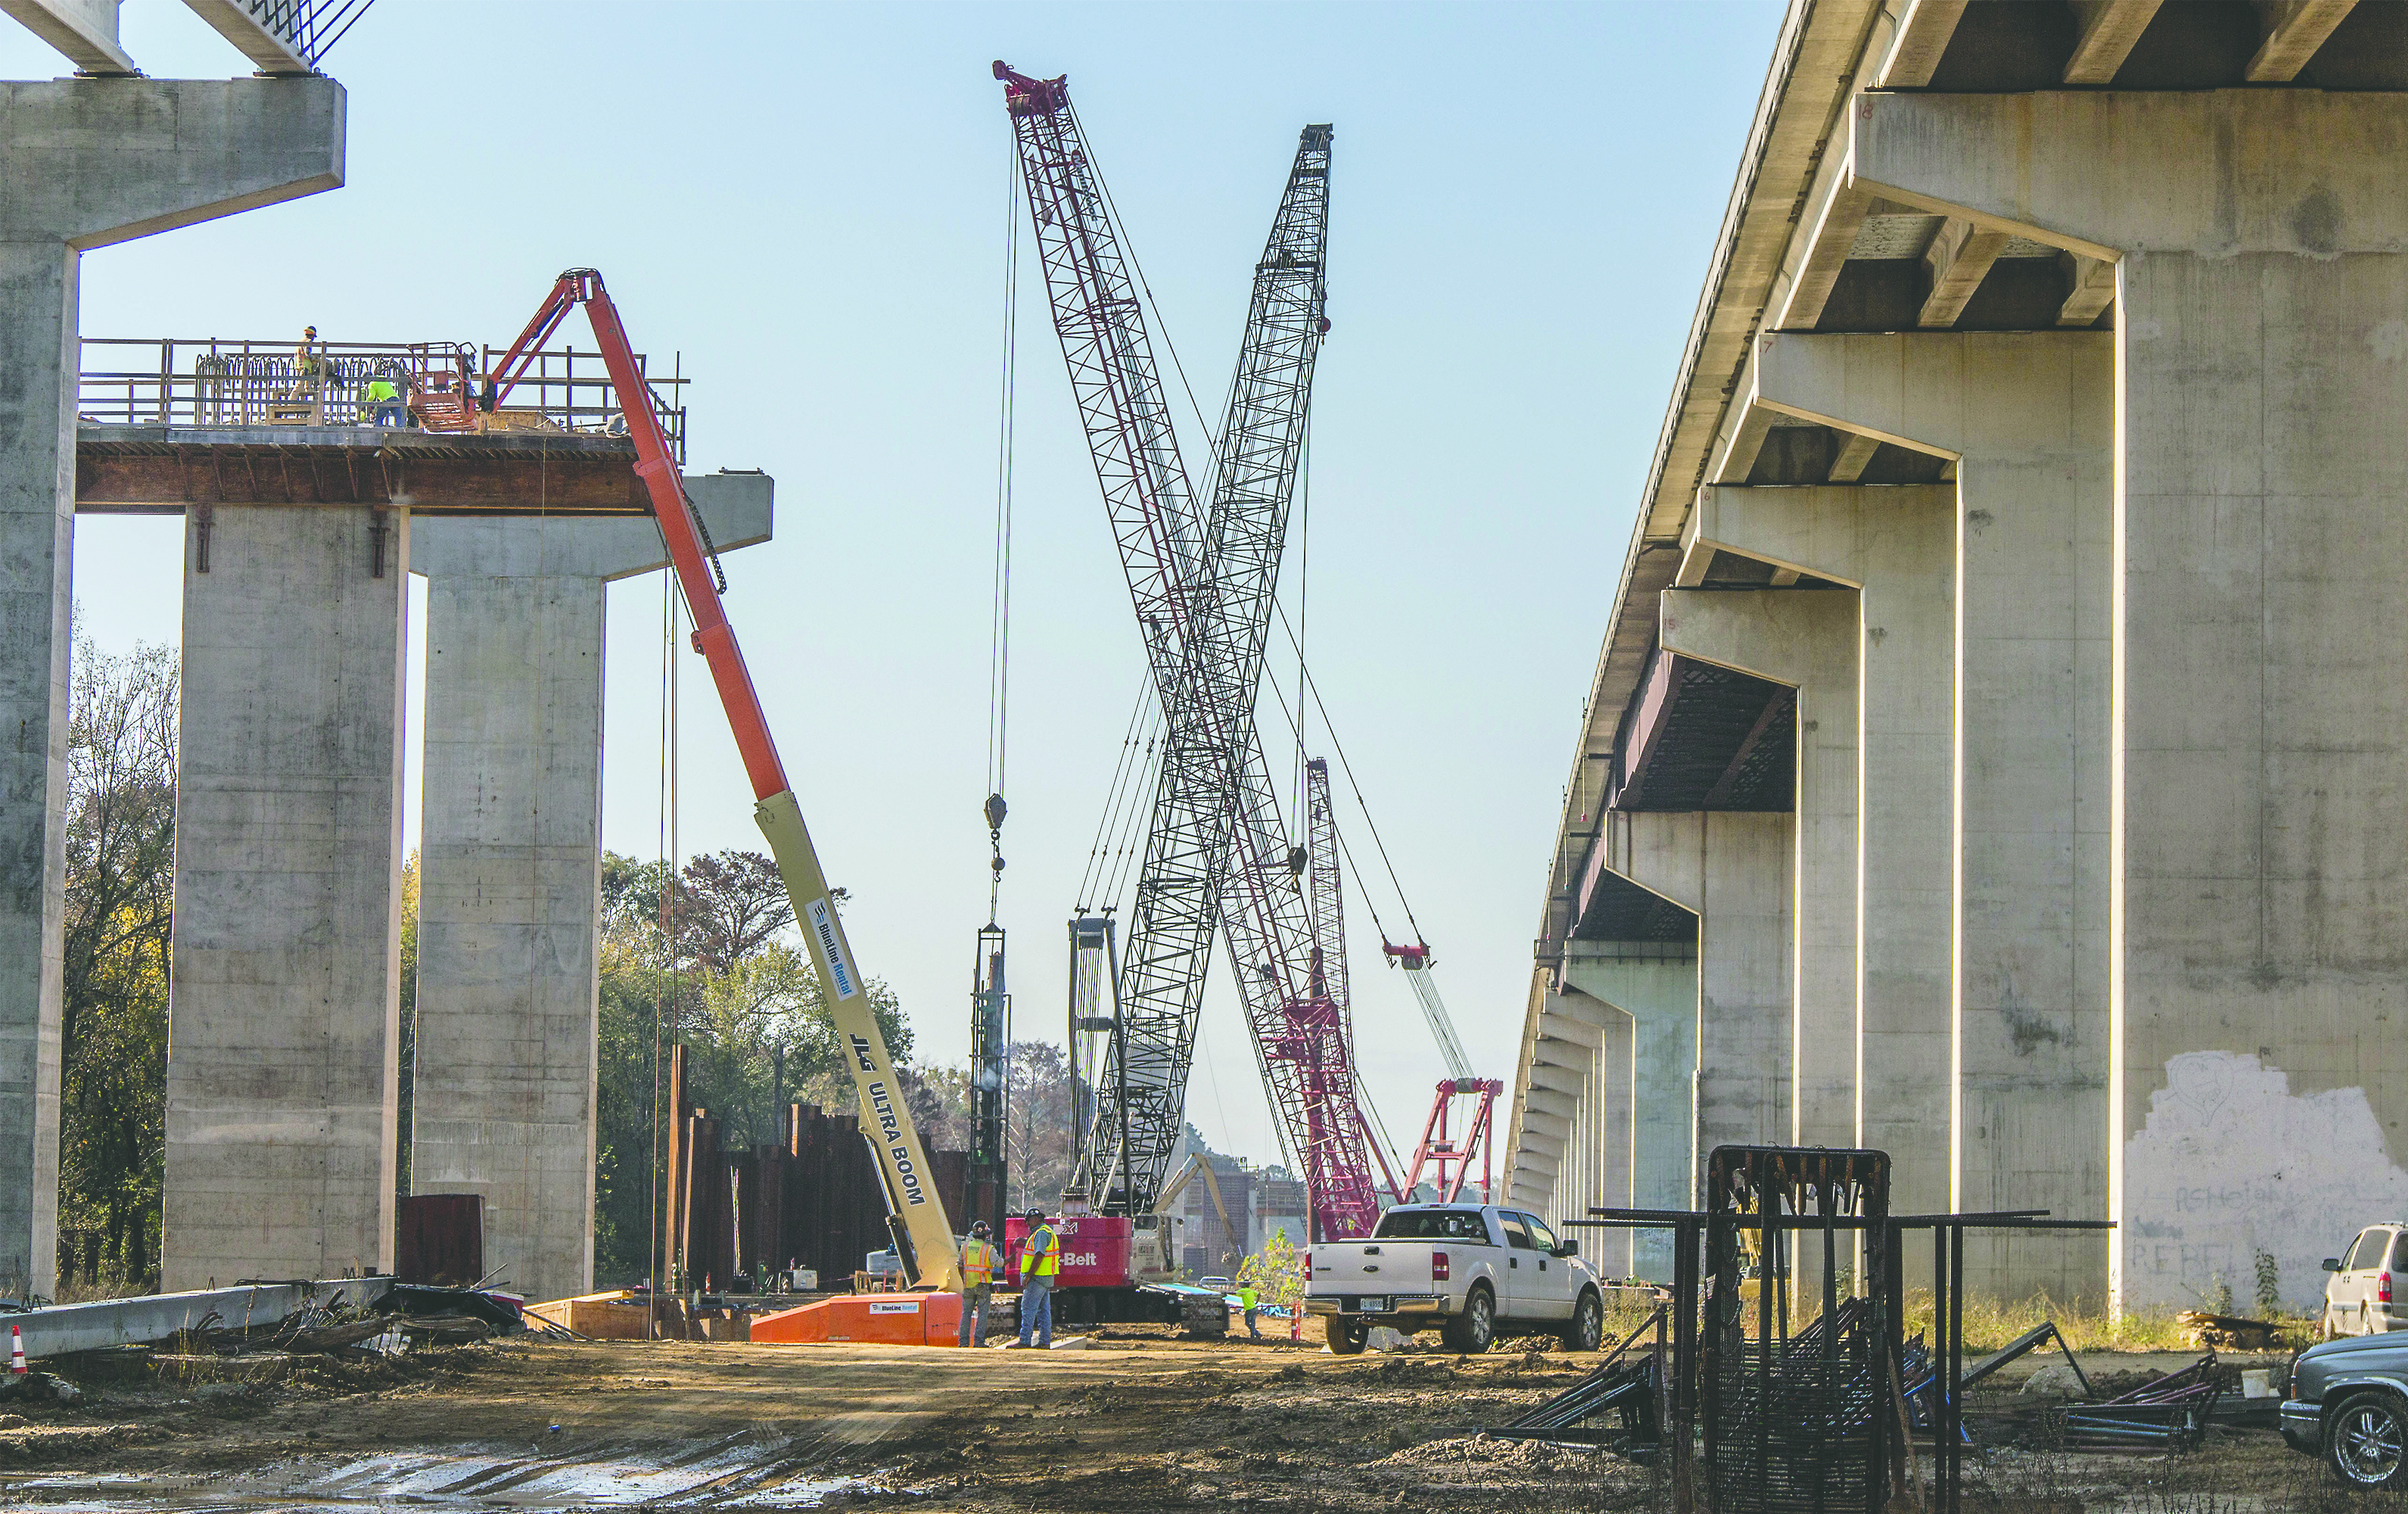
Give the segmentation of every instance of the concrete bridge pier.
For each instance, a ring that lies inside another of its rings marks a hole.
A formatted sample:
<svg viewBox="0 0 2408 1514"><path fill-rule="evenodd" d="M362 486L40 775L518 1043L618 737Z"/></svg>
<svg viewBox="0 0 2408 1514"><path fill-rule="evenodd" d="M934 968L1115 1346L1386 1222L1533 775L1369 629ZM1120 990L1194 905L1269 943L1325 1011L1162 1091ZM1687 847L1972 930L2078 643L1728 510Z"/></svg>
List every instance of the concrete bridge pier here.
<svg viewBox="0 0 2408 1514"><path fill-rule="evenodd" d="M2219 91L1865 97L1852 116L1851 176L1869 192L2010 230L2117 267L2110 885L2112 1291L2120 1305L2182 1305L2224 1287L2249 1297L2263 1256L2286 1303L2318 1297L2317 1260L2372 1214L2408 1208L2408 723L2401 719L2408 618L2396 565L2408 552L2408 212L2397 193L2397 164L2408 142L2408 100L2393 93Z"/></svg>
<svg viewBox="0 0 2408 1514"><path fill-rule="evenodd" d="M476 1192L484 1196L485 1264L514 1290L538 1299L586 1292L592 1284L599 951L605 584L666 566L658 527L648 518L440 518L419 523L411 564L428 582L424 785L410 1175L413 1192ZM723 552L769 538L772 482L761 474L688 477L684 484Z"/></svg>
<svg viewBox="0 0 2408 1514"><path fill-rule="evenodd" d="M1797 774L1792 886L1792 1141L1804 1146L1851 1146L1856 1130L1856 1016L1858 663L1857 595L1848 590L1736 590L1670 589L1662 596L1662 643L1665 650L1790 685L1797 690Z"/></svg>
<svg viewBox="0 0 2408 1514"><path fill-rule="evenodd" d="M185 558L170 1026L166 1082L162 1289L172 1291L251 1277L321 1278L391 1266L395 1171L404 613L409 512L358 507L218 505L188 523Z"/></svg>
<svg viewBox="0 0 2408 1514"><path fill-rule="evenodd" d="M55 1260L68 660L80 253L91 250L340 185L344 167L344 91L330 79L309 78L193 81L119 79L0 83L0 161L9 188L0 198L0 311L7 324L0 376L0 1291L51 1292Z"/></svg>
<svg viewBox="0 0 2408 1514"><path fill-rule="evenodd" d="M1952 1179L1945 1205L1971 1211L2040 1207L2071 1218L2107 1214L2108 944L2108 759L2114 338L2109 332L1781 335L1759 341L1757 398L1786 413L1956 460L1957 718L1953 988L1957 1066ZM2104 1301L2108 1246L2102 1235L1975 1231L1966 1237L1969 1285L1998 1296Z"/></svg>
<svg viewBox="0 0 2408 1514"><path fill-rule="evenodd" d="M1688 1208L1695 1203L1695 1101L1698 983L1698 962L1627 953L1612 942L1569 946L1565 959L1566 1002L1579 998L1619 1012L1630 1027L1626 1129L1628 1154L1627 1190L1621 1198L1598 1197L1590 1203L1622 1202L1640 1208ZM1656 1280L1670 1279L1673 1248L1669 1232L1598 1232L1599 1247L1629 1247L1624 1260L1629 1274ZM1575 1218L1572 1205L1565 1206L1566 1218Z"/></svg>
<svg viewBox="0 0 2408 1514"><path fill-rule="evenodd" d="M1727 551L1773 564L1777 570L1856 586L1860 622L1855 881L1859 903L1853 1035L1856 1079L1850 1143L1892 1154L1892 1204L1899 1212L1930 1212L1948 1204L1951 1036L1949 1014L1956 525L1954 488L1906 486L1756 487L1708 485L1692 516L1690 553ZM1811 1031L1800 1022L1800 1057Z"/></svg>
<svg viewBox="0 0 2408 1514"><path fill-rule="evenodd" d="M1576 1063L1584 1089L1568 1131L1557 1184L1561 1218L1574 1218L1573 1209L1589 1204L1627 1204L1630 1201L1632 1026L1628 1017L1612 1006L1576 991L1548 994L1541 1012L1539 1055L1560 1063ZM1624 1233L1603 1231L1593 1244L1599 1259L1627 1268L1627 1236ZM1584 1202L1563 1203L1572 1195L1592 1195Z"/></svg>
<svg viewBox="0 0 2408 1514"><path fill-rule="evenodd" d="M1645 1002L1672 1017L1685 986L1688 994L1685 1063L1665 1089L1643 1087L1640 1109L1652 1130L1671 1119L1684 1150L1677 1208L1698 1202L1705 1158L1716 1146L1785 1143L1793 1125L1792 1028L1794 819L1790 814L1738 811L1641 812L1614 812L1604 828L1608 872L1684 909L1698 919L1695 950L1684 978L1674 962L1613 971L1611 980L1594 958L1571 982L1598 985L1586 991L1626 994L1626 1006ZM1627 1010L1655 1020L1658 1010Z"/></svg>

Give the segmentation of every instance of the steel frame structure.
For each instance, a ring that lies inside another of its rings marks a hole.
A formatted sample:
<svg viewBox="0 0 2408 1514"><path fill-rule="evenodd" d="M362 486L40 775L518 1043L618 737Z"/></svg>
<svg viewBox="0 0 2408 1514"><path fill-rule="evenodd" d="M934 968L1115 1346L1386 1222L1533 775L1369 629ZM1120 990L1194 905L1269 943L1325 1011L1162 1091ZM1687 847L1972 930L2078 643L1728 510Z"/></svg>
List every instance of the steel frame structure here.
<svg viewBox="0 0 2408 1514"><path fill-rule="evenodd" d="M1364 1233L1378 1212L1354 1117L1350 1161L1342 1133L1314 1134L1330 1079L1309 1069L1341 1064L1349 1116L1353 1109L1351 1031L1342 1016L1314 1060L1288 1046L1290 1007L1311 999L1312 933L1254 720L1254 709L1324 315L1329 127L1306 127L1255 281L1246 339L1232 385L1209 514L1199 512L1179 451L1131 269L1062 79L1030 79L998 62L1058 338L1166 720L1148 842L1129 920L1107 1075L1098 1081L1096 1117L1073 1181L1105 1212L1149 1212L1183 1125L1184 1093L1213 936L1223 933L1284 1140L1305 1175L1314 1232L1322 1236Z"/></svg>

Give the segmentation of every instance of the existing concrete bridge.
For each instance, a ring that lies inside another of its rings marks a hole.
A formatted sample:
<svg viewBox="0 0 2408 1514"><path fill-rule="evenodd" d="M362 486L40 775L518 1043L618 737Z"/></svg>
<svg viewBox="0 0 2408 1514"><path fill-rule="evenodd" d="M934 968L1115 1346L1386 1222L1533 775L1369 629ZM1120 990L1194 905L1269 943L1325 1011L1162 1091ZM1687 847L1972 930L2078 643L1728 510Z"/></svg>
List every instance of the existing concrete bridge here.
<svg viewBox="0 0 2408 1514"><path fill-rule="evenodd" d="M392 1268L398 1144L410 1139L417 1188L485 1195L488 1264L540 1297L583 1291L592 1268L604 582L660 568L666 558L602 380L547 366L522 430L442 437L348 425L317 396L308 425L225 409L229 363L160 344L155 364L79 363L78 265L82 251L340 185L344 163L344 91L287 52L289 75L209 82L106 77L0 86L0 162L12 169L0 205L0 1291L52 1291L59 1139L60 1004L73 516L79 510L179 514L186 523L163 1276L165 1289ZM415 1132L396 1125L404 589L412 570L430 584ZM685 483L721 549L768 539L771 481L725 471ZM41 2L38 30L95 73L126 70L110 7Z"/></svg>
<svg viewBox="0 0 2408 1514"><path fill-rule="evenodd" d="M2408 5L2318 0L2245 5L1799 0L1784 24L1625 562L1566 795L1523 1040L1509 1164L1514 1200L1567 1218L1598 1204L1687 1204L1706 1149L1731 1141L1885 1147L1903 1209L2035 1207L2118 1224L2114 1233L1968 1241L1975 1287L2138 1305L2188 1303L2223 1282L2246 1298L2262 1251L2294 1305L2320 1296L2318 1262L2365 1222L2407 1210L2408 735L2400 689L2408 643Z"/></svg>

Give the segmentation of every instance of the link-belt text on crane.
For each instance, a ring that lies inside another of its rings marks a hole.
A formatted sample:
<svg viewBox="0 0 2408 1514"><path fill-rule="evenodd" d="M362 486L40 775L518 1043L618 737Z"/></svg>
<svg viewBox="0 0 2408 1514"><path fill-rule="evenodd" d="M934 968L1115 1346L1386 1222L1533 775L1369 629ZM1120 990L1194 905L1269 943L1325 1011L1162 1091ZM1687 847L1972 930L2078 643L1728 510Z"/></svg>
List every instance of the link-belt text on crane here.
<svg viewBox="0 0 2408 1514"><path fill-rule="evenodd" d="M894 1168L906 1204L916 1206L925 1202L922 1180L902 1135L901 1125L881 1069L871 1052L871 1043L865 1037L855 1035L849 1037L861 1072L873 1075L866 1086L870 1104L879 1125L881 1138Z"/></svg>
<svg viewBox="0 0 2408 1514"><path fill-rule="evenodd" d="M851 999L857 991L857 986L851 963L846 959L828 900L824 897L810 901L808 912L812 929L821 947L834 983L837 997L840 1000Z"/></svg>

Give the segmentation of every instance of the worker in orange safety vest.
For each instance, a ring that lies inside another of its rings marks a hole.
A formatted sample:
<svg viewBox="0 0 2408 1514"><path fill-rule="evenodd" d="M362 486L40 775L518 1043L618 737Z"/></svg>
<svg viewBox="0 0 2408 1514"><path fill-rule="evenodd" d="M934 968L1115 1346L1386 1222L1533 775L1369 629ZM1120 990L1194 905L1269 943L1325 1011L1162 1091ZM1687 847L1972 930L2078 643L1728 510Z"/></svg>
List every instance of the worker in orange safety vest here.
<svg viewBox="0 0 2408 1514"><path fill-rule="evenodd" d="M967 1348L977 1344L986 1318L995 1274L1000 1263L1000 1255L990 1240L990 1225L982 1220L974 1222L960 1252L960 1266L963 1281L958 1346Z"/></svg>

